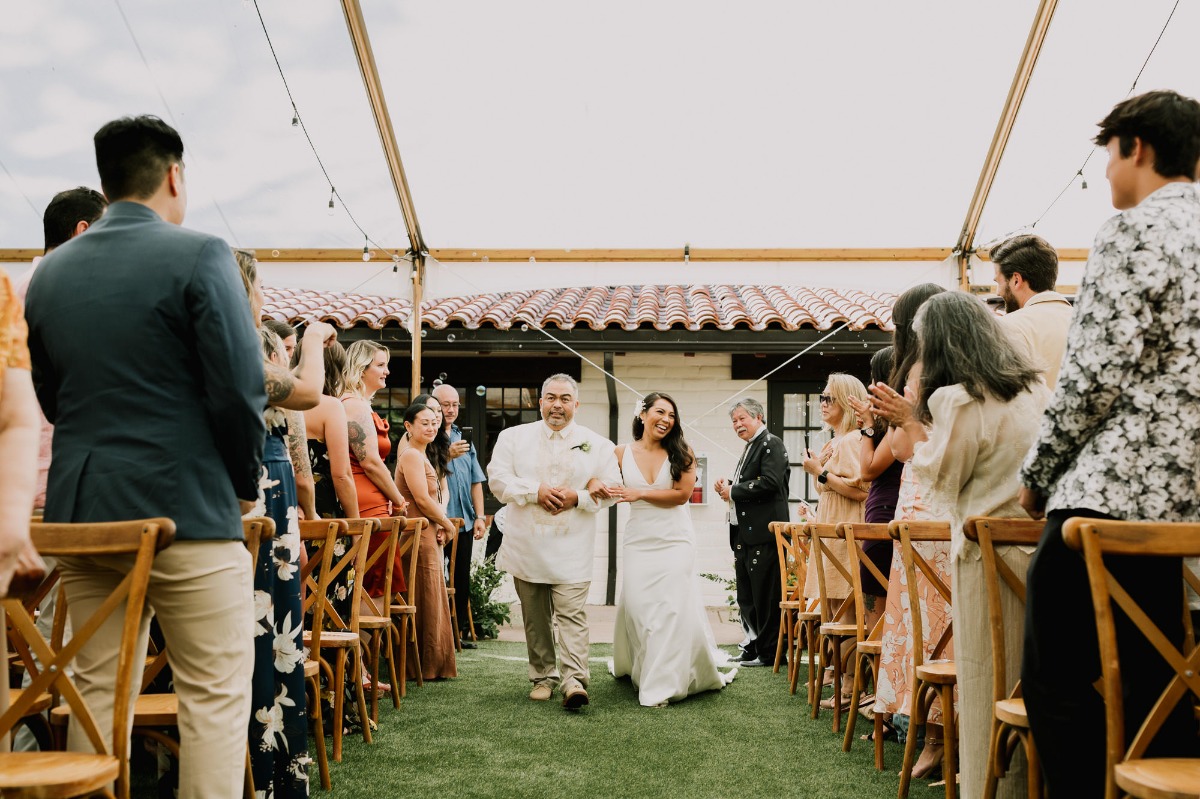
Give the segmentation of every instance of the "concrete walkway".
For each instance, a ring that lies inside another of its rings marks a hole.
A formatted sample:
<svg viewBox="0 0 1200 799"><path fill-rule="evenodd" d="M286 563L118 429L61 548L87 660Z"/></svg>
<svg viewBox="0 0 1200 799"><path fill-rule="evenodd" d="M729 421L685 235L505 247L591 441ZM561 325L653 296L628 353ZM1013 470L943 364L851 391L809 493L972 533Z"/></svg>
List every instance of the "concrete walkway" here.
<svg viewBox="0 0 1200 799"><path fill-rule="evenodd" d="M590 605L586 607L591 633L591 643L612 643L616 613L616 607L605 605ZM729 621L730 612L729 608L707 608L708 616L716 641L720 645L737 645L743 638L744 634L740 623ZM520 602L515 602L511 605L512 611L512 622L500 629L498 637L500 641L525 641Z"/></svg>

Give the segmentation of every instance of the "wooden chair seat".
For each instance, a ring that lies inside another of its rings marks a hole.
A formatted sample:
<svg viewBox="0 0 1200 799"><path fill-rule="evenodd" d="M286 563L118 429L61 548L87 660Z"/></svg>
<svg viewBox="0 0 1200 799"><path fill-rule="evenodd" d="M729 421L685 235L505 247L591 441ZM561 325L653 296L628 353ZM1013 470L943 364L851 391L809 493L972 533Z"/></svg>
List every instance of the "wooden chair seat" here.
<svg viewBox="0 0 1200 799"><path fill-rule="evenodd" d="M827 623L820 625L819 634L837 637L848 636L857 636L857 625L852 623Z"/></svg>
<svg viewBox="0 0 1200 799"><path fill-rule="evenodd" d="M108 794L109 786L120 776L121 764L117 757L106 755L66 752L23 752L7 754L0 772L0 792L5 798L56 799L98 793Z"/></svg>
<svg viewBox="0 0 1200 799"><path fill-rule="evenodd" d="M320 643L321 647L336 648L356 648L360 642L358 634L346 631L328 631L322 631L320 638ZM311 631L305 631L303 635L303 640L306 646L310 644L312 639Z"/></svg>
<svg viewBox="0 0 1200 799"><path fill-rule="evenodd" d="M882 641L876 640L869 640L858 643L857 649L860 654L867 655L880 655L882 651Z"/></svg>
<svg viewBox="0 0 1200 799"><path fill-rule="evenodd" d="M954 684L956 680L956 669L954 661L928 661L916 668L916 676L923 681L938 684Z"/></svg>
<svg viewBox="0 0 1200 799"><path fill-rule="evenodd" d="M178 694L140 694L135 698L133 710L133 727L158 727L177 726L179 705ZM51 724L57 726L67 726L71 715L70 706L62 705L50 710Z"/></svg>
<svg viewBox="0 0 1200 799"><path fill-rule="evenodd" d="M36 699L27 711L27 715L40 713L51 707L53 700L49 693L43 692ZM9 706L13 705L22 695L24 689L18 688L9 688Z"/></svg>
<svg viewBox="0 0 1200 799"><path fill-rule="evenodd" d="M360 615L360 629L385 629L391 622L390 617L368 615Z"/></svg>
<svg viewBox="0 0 1200 799"><path fill-rule="evenodd" d="M1197 795L1200 784L1200 759L1170 758L1157 758L1142 760L1130 760L1114 765L1114 774L1117 785L1122 789L1138 799L1191 799Z"/></svg>
<svg viewBox="0 0 1200 799"><path fill-rule="evenodd" d="M416 609L415 605L399 604L392 604L390 607L390 611L392 615L415 615Z"/></svg>
<svg viewBox="0 0 1200 799"><path fill-rule="evenodd" d="M800 613L799 614L799 621L820 621L821 617L821 612L813 612L805 611Z"/></svg>
<svg viewBox="0 0 1200 799"><path fill-rule="evenodd" d="M304 675L306 680L312 678L317 678L320 673L320 665L319 661L313 660L306 660L304 664Z"/></svg>
<svg viewBox="0 0 1200 799"><path fill-rule="evenodd" d="M1029 721L1023 698L1011 698L1006 700L996 701L994 709L994 713L997 719L1013 727L1028 729Z"/></svg>
<svg viewBox="0 0 1200 799"><path fill-rule="evenodd" d="M794 600L784 600L779 603L780 610L786 610L795 611L804 606L802 602Z"/></svg>

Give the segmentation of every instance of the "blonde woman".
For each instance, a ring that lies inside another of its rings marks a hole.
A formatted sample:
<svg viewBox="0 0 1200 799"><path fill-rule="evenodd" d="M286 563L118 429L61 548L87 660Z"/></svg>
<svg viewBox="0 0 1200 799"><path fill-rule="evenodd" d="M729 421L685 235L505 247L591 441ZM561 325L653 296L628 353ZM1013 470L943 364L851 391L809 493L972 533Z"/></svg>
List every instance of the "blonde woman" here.
<svg viewBox="0 0 1200 799"><path fill-rule="evenodd" d="M863 479L861 457L861 436L850 400L865 402L868 395L865 387L859 379L844 373L832 373L820 397L821 419L834 436L819 453L809 450L803 464L804 471L815 478L819 497L816 519L817 523L863 522L869 482ZM827 596L835 601L850 596L851 588L833 563L827 558L823 568ZM848 563L848 552L845 541L835 540L827 542L829 552L842 563ZM813 569L808 572L804 593L807 598L819 596L818 573ZM833 704L831 699L822 705L832 708Z"/></svg>
<svg viewBox="0 0 1200 799"><path fill-rule="evenodd" d="M387 384L389 353L387 348L373 341L359 340L348 346L346 356L345 389L341 399L346 412L349 447L360 517L387 517L404 512L407 504L383 462L391 450L388 423L372 410L370 398ZM370 596L382 596L385 565L381 559L363 576L363 586ZM387 534L377 533L372 538L370 549L371 553L386 542ZM401 567L395 573L402 573Z"/></svg>

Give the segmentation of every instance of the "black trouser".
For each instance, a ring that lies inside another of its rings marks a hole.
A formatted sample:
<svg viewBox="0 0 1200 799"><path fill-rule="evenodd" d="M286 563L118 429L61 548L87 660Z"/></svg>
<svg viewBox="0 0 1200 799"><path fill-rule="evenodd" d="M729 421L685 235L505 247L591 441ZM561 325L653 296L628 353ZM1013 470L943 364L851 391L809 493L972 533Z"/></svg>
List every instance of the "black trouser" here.
<svg viewBox="0 0 1200 799"><path fill-rule="evenodd" d="M746 647L746 653L767 662L773 662L777 643L781 595L780 577L776 545L772 543L749 546L738 543L734 547L737 599L741 616L752 640Z"/></svg>
<svg viewBox="0 0 1200 799"><path fill-rule="evenodd" d="M1069 517L1112 518L1088 509L1052 511L1028 572L1022 687L1031 726L1051 798L1103 796L1106 776L1105 711L1103 696L1092 686L1101 674L1095 618L1086 569L1081 553L1068 549L1060 536L1063 524ZM1179 559L1140 557L1107 557L1107 568L1172 643L1182 642L1182 583ZM1127 741L1136 731L1174 672L1122 611L1115 612L1116 634L1121 661ZM1190 701L1184 701L1163 726L1148 756L1186 756L1198 749Z"/></svg>
<svg viewBox="0 0 1200 799"><path fill-rule="evenodd" d="M469 620L470 572L474 537L472 526L468 526L458 533L458 538L455 563L450 561L451 548L447 547L443 550L448 570L452 570L454 578L455 594L455 604L459 627L463 630L469 630L470 625Z"/></svg>

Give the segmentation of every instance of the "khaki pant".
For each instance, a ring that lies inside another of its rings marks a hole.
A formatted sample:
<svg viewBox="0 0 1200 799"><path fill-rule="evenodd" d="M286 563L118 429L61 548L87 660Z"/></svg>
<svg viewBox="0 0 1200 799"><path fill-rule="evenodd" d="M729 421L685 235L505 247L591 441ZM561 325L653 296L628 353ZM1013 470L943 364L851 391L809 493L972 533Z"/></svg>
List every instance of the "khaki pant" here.
<svg viewBox="0 0 1200 799"><path fill-rule="evenodd" d="M180 799L232 799L242 794L249 719L254 627L250 556L239 541L180 541L158 554L153 565L134 663L144 662L151 615L157 615L165 639L179 701L180 761ZM75 682L92 711L100 731L110 739L112 728L113 696L123 613L116 612L106 621L75 658ZM62 558L60 565L72 625L79 631L132 566L132 555L88 558ZM73 718L68 733L68 748L74 751L94 751ZM134 675L133 694L140 688L140 675Z"/></svg>
<svg viewBox="0 0 1200 799"><path fill-rule="evenodd" d="M579 688L586 689L589 679L588 659L589 651L589 629L585 606L591 582L568 584L552 584L530 583L514 577L514 586L521 602L529 662L529 679L536 684L560 685L564 694ZM561 677L556 661L555 626L561 651Z"/></svg>

